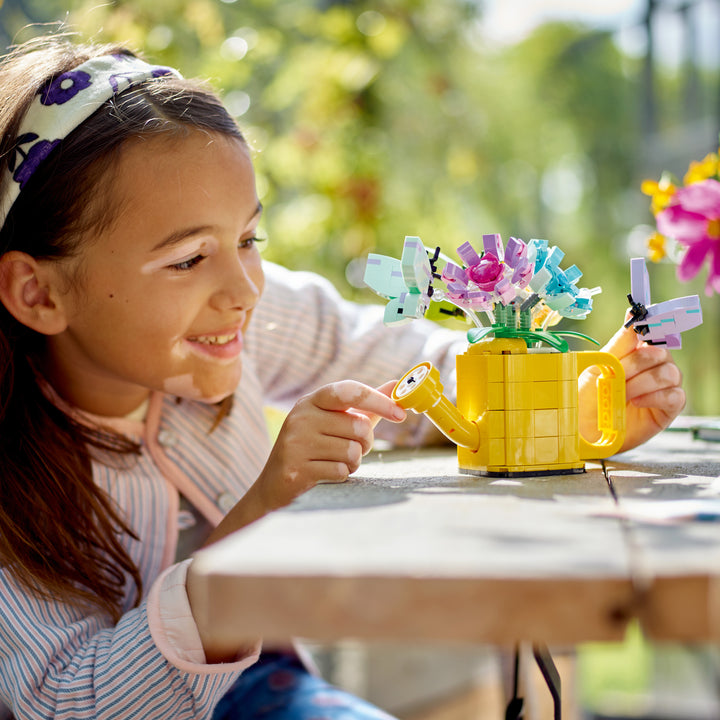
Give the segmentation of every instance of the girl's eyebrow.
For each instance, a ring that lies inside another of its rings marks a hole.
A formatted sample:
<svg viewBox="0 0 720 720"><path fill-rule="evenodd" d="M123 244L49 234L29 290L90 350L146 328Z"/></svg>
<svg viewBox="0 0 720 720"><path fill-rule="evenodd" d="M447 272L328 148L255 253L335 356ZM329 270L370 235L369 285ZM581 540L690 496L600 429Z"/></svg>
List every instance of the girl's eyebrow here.
<svg viewBox="0 0 720 720"><path fill-rule="evenodd" d="M211 231L212 227L207 225L183 229L175 232L165 238L151 249L151 252L155 252L167 248L172 247L180 243L184 240L190 237Z"/></svg>
<svg viewBox="0 0 720 720"><path fill-rule="evenodd" d="M209 225L205 225L188 228L185 228L172 233L152 248L150 252L155 252L159 250L174 246L180 243L190 237L211 231L213 228ZM263 208L262 203L258 202L253 214L249 219L248 224L262 214Z"/></svg>

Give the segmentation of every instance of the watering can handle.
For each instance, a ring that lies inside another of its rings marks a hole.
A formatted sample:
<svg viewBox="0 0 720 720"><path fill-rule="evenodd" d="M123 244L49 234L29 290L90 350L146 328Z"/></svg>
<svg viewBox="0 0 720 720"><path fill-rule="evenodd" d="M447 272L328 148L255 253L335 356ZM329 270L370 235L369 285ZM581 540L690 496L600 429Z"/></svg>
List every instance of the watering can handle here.
<svg viewBox="0 0 720 720"><path fill-rule="evenodd" d="M580 459L596 459L608 457L619 451L625 438L625 375L623 367L617 358L609 353L600 351L578 352L578 375L588 368L597 366L601 372L597 379L597 403L598 407L597 426L601 434L600 439L591 443L580 435Z"/></svg>

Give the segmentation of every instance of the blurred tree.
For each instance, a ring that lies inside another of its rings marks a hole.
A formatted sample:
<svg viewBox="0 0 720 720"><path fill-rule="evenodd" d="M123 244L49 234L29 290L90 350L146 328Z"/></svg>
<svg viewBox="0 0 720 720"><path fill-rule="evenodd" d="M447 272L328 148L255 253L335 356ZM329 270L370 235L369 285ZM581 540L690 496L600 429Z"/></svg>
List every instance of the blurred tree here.
<svg viewBox="0 0 720 720"><path fill-rule="evenodd" d="M526 40L508 48L492 47L482 33L480 3L463 0L343 0L113 0L100 6L93 0L6 0L0 11L0 26L5 38L21 40L43 28L22 28L28 23L63 19L84 38L124 41L157 61L176 65L186 74L209 78L241 125L254 150L259 192L266 209L264 224L271 240L266 256L294 268L312 268L329 276L346 293L371 303L375 295L359 288L365 254L372 250L396 255L406 234L420 235L428 246L439 245L450 256L459 244L491 231L526 238L543 236L566 251L566 265L576 263L585 274L582 284L603 286L595 311L581 329L603 340L620 324L629 287L627 237L630 227L651 219L639 189L639 68L619 51L609 34L559 22L541 27ZM692 410L717 413L718 395L709 402L693 390ZM666 296L659 290L657 300L681 293L671 284Z"/></svg>

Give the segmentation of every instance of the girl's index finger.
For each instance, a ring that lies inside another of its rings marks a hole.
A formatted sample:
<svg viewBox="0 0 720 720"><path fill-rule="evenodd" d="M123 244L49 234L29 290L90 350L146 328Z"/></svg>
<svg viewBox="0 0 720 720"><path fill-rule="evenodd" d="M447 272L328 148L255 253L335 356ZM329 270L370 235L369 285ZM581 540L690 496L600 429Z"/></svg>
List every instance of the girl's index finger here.
<svg viewBox="0 0 720 720"><path fill-rule="evenodd" d="M399 422L405 419L406 413L386 394L380 390L356 381L346 380L327 385L320 388L312 395L316 405L323 410L336 411L356 410L368 415L374 415L395 422Z"/></svg>

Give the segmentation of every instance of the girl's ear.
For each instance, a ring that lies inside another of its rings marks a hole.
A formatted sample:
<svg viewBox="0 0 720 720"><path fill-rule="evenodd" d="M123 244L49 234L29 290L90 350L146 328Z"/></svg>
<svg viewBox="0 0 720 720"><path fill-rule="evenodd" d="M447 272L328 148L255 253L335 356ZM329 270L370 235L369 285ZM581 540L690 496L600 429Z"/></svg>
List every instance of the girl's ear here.
<svg viewBox="0 0 720 720"><path fill-rule="evenodd" d="M53 263L42 262L25 253L11 250L0 257L0 301L11 314L22 324L42 334L49 335L58 334L66 329L67 321L58 287L59 277Z"/></svg>

